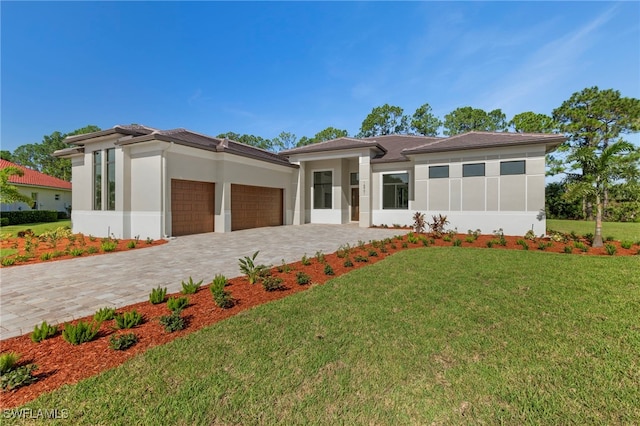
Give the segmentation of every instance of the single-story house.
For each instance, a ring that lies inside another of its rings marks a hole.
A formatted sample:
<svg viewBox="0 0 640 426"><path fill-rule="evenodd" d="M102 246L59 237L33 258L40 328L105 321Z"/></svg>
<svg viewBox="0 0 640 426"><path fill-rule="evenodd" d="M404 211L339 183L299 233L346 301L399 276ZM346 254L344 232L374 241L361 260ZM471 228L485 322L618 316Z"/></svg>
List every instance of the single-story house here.
<svg viewBox="0 0 640 426"><path fill-rule="evenodd" d="M208 232L225 232L256 227L311 223L342 224L357 222L362 228L377 225L410 225L415 211L424 212L427 219L436 214L447 215L451 227L463 232L478 229L487 234L502 227L505 234L524 235L530 228L538 235L545 233L545 155L565 140L561 135L471 132L451 137L434 137L391 135L359 139L346 137L284 151L277 154L225 139L217 138L182 129L164 131L137 125L121 125L104 131L67 137L70 148L59 151L54 155L71 159L74 186L72 219L74 231L101 236L156 238Z"/></svg>
<svg viewBox="0 0 640 426"><path fill-rule="evenodd" d="M4 169L8 167L15 167L23 171L23 176L14 175L10 176L8 180L10 184L16 187L20 193L29 197L34 201L31 203L18 202L10 203L1 203L0 207L2 211L50 210L67 213L72 204L72 183L16 164L0 158L0 169Z"/></svg>

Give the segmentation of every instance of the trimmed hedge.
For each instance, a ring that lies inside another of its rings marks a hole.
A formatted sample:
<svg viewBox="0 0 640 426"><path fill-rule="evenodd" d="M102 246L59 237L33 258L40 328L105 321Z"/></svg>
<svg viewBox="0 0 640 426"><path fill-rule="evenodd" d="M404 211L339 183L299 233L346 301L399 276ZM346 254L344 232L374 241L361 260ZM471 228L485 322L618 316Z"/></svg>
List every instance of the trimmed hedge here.
<svg viewBox="0 0 640 426"><path fill-rule="evenodd" d="M4 218L0 218L0 226L8 226L9 224L9 220L10 219L2 217Z"/></svg>
<svg viewBox="0 0 640 426"><path fill-rule="evenodd" d="M10 225L15 225L29 223L56 222L58 219L58 212L51 210L30 210L26 211L17 211L1 212L0 217L8 219Z"/></svg>

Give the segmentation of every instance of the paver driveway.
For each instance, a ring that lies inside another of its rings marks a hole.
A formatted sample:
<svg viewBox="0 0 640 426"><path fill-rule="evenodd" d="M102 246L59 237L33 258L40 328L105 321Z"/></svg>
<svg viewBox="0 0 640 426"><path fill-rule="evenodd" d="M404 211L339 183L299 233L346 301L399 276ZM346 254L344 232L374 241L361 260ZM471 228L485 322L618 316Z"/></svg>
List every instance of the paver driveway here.
<svg viewBox="0 0 640 426"><path fill-rule="evenodd" d="M300 226L288 226L252 229L222 234L208 233L177 238L162 246L103 255L7 268L1 269L0 304L0 340L33 331L33 326L45 320L52 325L93 314L98 309L105 306L120 307L146 300L151 289L158 286L167 287L169 293L181 290L181 281L191 276L195 280L209 282L215 274L221 273L230 278L240 275L237 264L238 259L259 250L257 262L275 265L299 260L305 252L311 257L319 250L328 253L335 252L341 244L349 244L403 234L407 231L360 228L356 225L324 225L309 224Z"/></svg>

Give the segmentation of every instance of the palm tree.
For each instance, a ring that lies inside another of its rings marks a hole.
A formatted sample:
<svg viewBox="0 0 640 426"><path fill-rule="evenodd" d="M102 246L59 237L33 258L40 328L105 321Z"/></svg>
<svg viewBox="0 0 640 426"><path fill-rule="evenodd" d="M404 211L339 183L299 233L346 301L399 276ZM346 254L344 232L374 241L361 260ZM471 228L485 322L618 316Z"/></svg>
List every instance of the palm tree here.
<svg viewBox="0 0 640 426"><path fill-rule="evenodd" d="M603 247L602 228L603 202L610 186L625 175L624 170L630 166L634 168L638 167L636 156L628 155L635 151L635 146L625 140L620 140L601 149L593 146L586 146L576 149L567 159L574 163L573 169L582 169L582 176L572 181L570 174L565 197L574 199L580 197L595 201L596 207L596 221L593 247ZM630 161L636 164L629 164Z"/></svg>

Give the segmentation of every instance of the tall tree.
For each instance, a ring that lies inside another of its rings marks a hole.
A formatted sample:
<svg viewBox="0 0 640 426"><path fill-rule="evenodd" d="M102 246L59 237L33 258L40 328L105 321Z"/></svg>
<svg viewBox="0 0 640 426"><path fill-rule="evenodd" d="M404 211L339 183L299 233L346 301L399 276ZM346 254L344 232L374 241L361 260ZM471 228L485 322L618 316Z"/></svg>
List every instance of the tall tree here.
<svg viewBox="0 0 640 426"><path fill-rule="evenodd" d="M558 125L553 119L553 118L547 115L529 111L514 115L508 126L513 128L515 132L522 133L553 133L557 131Z"/></svg>
<svg viewBox="0 0 640 426"><path fill-rule="evenodd" d="M435 136L438 134L438 130L442 125L442 121L434 115L433 115L431 106L427 103L426 103L418 108L417 108L410 121L410 130L415 133L426 136Z"/></svg>
<svg viewBox="0 0 640 426"><path fill-rule="evenodd" d="M272 140L272 144L275 150L277 151L290 149L295 147L297 139L296 135L292 133L283 131L277 137Z"/></svg>
<svg viewBox="0 0 640 426"><path fill-rule="evenodd" d="M560 131L567 135L568 141L559 148L560 157L555 159L559 165L555 168L560 170L567 165L562 157L563 153L571 155L583 147L594 147L602 151L613 142L618 140L621 135L640 131L640 99L622 97L619 91L611 89L601 90L596 86L575 93L559 107L553 110L553 118L559 123ZM592 200L585 198L583 204L583 214L588 220L593 220ZM592 174L589 163L581 164L582 175ZM609 190L605 189L603 197L604 209L608 206Z"/></svg>
<svg viewBox="0 0 640 426"><path fill-rule="evenodd" d="M593 200L596 206L595 229L593 247L601 247L603 243L602 235L603 203L605 195L612 184L619 179L627 166L629 155L635 151L635 147L627 141L619 140L604 147L600 146L582 146L573 151L567 158L574 170L581 169L580 179L573 180L567 187L566 197L570 198L581 197Z"/></svg>
<svg viewBox="0 0 640 426"><path fill-rule="evenodd" d="M12 155L13 162L18 164L67 181L71 180L71 161L68 159L57 158L52 156L53 152L69 147L64 140L68 136L94 132L102 130L98 127L93 125L89 125L66 134L56 131L49 135L45 135L41 143L26 144L16 148Z"/></svg>
<svg viewBox="0 0 640 426"><path fill-rule="evenodd" d="M398 106L391 106L385 103L385 105L373 108L372 112L365 118L361 126L359 137L370 137L393 134L404 134L408 132L408 117L403 114L403 109Z"/></svg>
<svg viewBox="0 0 640 426"><path fill-rule="evenodd" d="M273 140L261 138L263 137L247 134L243 134L241 135L234 132L228 132L217 135L217 138L225 138L259 148L266 150L274 150L274 145Z"/></svg>
<svg viewBox="0 0 640 426"><path fill-rule="evenodd" d="M11 152L8 150L0 150L0 159L13 162L13 158Z"/></svg>
<svg viewBox="0 0 640 426"><path fill-rule="evenodd" d="M310 138L304 136L298 141L297 146L298 147L335 139L348 136L347 130L339 129L330 126L316 133L314 137Z"/></svg>
<svg viewBox="0 0 640 426"><path fill-rule="evenodd" d="M9 182L9 178L14 175L23 176L24 172L20 169L14 166L10 166L0 170L0 202L8 204L21 201L30 204L34 201L29 197L20 193L17 188Z"/></svg>
<svg viewBox="0 0 640 426"><path fill-rule="evenodd" d="M504 131L507 127L506 116L499 108L488 112L481 109L473 108L469 106L465 106L456 109L444 117L444 134L450 136L472 131Z"/></svg>

